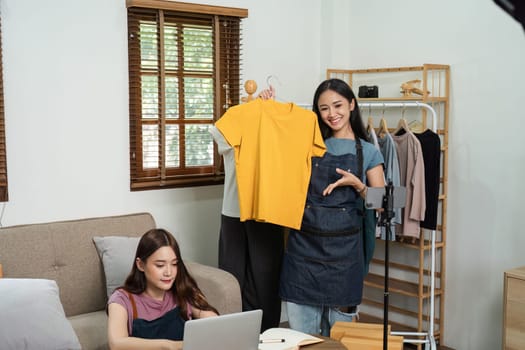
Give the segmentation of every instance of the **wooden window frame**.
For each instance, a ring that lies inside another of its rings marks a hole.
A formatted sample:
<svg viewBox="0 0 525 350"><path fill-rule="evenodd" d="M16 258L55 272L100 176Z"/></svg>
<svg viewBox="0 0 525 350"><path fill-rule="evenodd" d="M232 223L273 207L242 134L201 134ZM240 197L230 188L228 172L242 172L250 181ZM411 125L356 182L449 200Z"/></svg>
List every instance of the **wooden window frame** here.
<svg viewBox="0 0 525 350"><path fill-rule="evenodd" d="M178 115L175 119L166 117L166 88L164 84L166 76L163 48L164 44L164 18L181 18L182 23L206 21L212 27L213 45L213 66L212 73L208 75L213 84L213 116L205 119L191 119L192 125L212 125L231 106L239 103L240 97L241 20L249 15L246 9L186 3L162 0L127 0L128 24L129 91L130 125L130 191L223 184L224 178L224 170L215 144L210 136L213 147L213 159L211 165L185 166L185 150L184 127L189 120L185 119L184 90L181 82L187 73L184 67L178 68L181 72L178 78ZM156 74L158 85L158 118L145 120L142 115L142 77L148 74L141 63L140 39L138 33L140 21L153 18L158 28L157 33L158 65ZM146 169L143 165L143 126L152 122L158 135L155 141L158 147L158 167L150 167ZM176 124L179 149L178 153L179 164L169 167L165 158L166 150L166 132L167 124L172 127Z"/></svg>

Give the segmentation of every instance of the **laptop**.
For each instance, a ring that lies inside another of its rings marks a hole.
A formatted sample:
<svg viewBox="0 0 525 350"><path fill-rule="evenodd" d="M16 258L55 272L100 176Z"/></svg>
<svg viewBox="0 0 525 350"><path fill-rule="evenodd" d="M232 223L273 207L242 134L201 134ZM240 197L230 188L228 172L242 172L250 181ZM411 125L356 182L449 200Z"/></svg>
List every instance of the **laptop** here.
<svg viewBox="0 0 525 350"><path fill-rule="evenodd" d="M186 321L184 329L183 344L183 350L258 350L261 324L262 318L262 309L242 312Z"/></svg>

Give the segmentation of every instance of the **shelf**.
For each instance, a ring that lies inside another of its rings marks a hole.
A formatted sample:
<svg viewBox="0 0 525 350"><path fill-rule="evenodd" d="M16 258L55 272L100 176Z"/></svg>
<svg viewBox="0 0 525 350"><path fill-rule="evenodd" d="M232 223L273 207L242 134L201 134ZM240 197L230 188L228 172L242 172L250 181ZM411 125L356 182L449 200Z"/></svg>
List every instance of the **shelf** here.
<svg viewBox="0 0 525 350"><path fill-rule="evenodd" d="M421 66L409 66L401 67L379 68L357 69L351 70L352 73L362 74L365 73L390 73L396 72L419 71L424 71L425 69L440 70L449 70L449 65L433 64L424 64ZM349 71L344 69L327 69L327 73L345 73Z"/></svg>
<svg viewBox="0 0 525 350"><path fill-rule="evenodd" d="M448 102L448 98L447 97L437 96L429 96L425 98L425 102L429 104L443 102Z"/></svg>
<svg viewBox="0 0 525 350"><path fill-rule="evenodd" d="M390 260L389 263L389 267L397 269L414 273L418 273L422 271L424 275L430 275L430 271L427 269L421 269L418 267L410 265L398 263L394 262ZM384 260L380 259L374 258L371 260L371 264L375 264L377 265L384 266ZM436 279L437 278L441 278L441 276L440 272L435 272Z"/></svg>
<svg viewBox="0 0 525 350"><path fill-rule="evenodd" d="M391 303L389 303L389 309L388 307L389 314L397 314L405 316L410 316L414 318L418 318L419 314L418 312L410 311L404 308L398 307L394 305ZM363 299L362 301L362 305L366 305L371 306L377 309L382 309L384 312L383 305L383 304L384 303L369 299ZM426 322L429 318L430 317L426 314L422 314L423 318L424 318ZM435 322L439 321L439 319L435 317Z"/></svg>
<svg viewBox="0 0 525 350"><path fill-rule="evenodd" d="M389 312L393 312L396 313L413 317L417 317L418 313L401 308L395 306L391 304L389 304ZM372 306L378 309L383 309L383 304L384 303L369 299L363 299L362 301L362 305L367 305Z"/></svg>
<svg viewBox="0 0 525 350"><path fill-rule="evenodd" d="M422 285L423 292L420 296L419 291L420 285L421 284L398 279L396 278L389 278L389 293L393 293L407 296L411 297L415 297L430 298L430 288L426 285ZM372 273L369 273L365 278L364 284L366 286L379 289L384 290L384 276ZM441 295L441 290L436 287L435 292L435 296Z"/></svg>
<svg viewBox="0 0 525 350"><path fill-rule="evenodd" d="M390 102L394 101L394 102L402 100L403 101L412 102L410 101L419 102L423 102L423 98L415 96L407 97L400 96L396 98L357 98L358 102L379 102L383 101L386 102Z"/></svg>
<svg viewBox="0 0 525 350"><path fill-rule="evenodd" d="M407 242L393 241L389 241L389 245L390 244L397 246L402 246L411 249L419 250L421 248L419 239L418 239L413 243ZM431 241L425 239L424 242L423 246L423 250L431 250ZM435 244L437 248L440 248L444 246L444 242L437 242L436 240ZM441 227L439 224L436 229L436 232L441 231ZM378 239L375 240L379 242L384 242L384 240L378 238Z"/></svg>
<svg viewBox="0 0 525 350"><path fill-rule="evenodd" d="M429 104L439 102L446 102L447 98L445 97L426 97L426 98L415 96L411 96L407 97L403 96L397 97L391 97L385 98L387 97L369 98L357 98L358 103L361 102L395 102L400 101L428 103Z"/></svg>

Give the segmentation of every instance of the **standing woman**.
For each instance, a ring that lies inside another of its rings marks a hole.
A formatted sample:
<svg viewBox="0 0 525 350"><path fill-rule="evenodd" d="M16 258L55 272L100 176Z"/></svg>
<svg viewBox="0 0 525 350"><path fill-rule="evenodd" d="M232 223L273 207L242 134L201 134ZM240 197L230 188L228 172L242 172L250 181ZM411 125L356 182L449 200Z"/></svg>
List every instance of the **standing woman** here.
<svg viewBox="0 0 525 350"><path fill-rule="evenodd" d="M344 81L337 79L329 79L320 84L315 93L313 103L313 111L317 114L320 128L327 148L325 156L312 158L312 171L301 231L291 230L288 239L283 264L280 286L280 296L286 303L290 327L306 333L328 335L331 327L335 321L350 321L357 316L357 307L361 303L364 274L363 221L363 202L368 186L384 187L383 156L368 140L354 93Z"/></svg>
<svg viewBox="0 0 525 350"><path fill-rule="evenodd" d="M167 231L163 229L152 229L145 233L141 238L138 244L131 271L125 281L124 285L116 289L108 300L108 338L110 350L124 349L128 350L139 349L143 350L152 349L182 349L182 340L185 321L190 319L210 317L218 314L217 310L208 303L193 277L189 273L182 259L179 247L174 237Z"/></svg>

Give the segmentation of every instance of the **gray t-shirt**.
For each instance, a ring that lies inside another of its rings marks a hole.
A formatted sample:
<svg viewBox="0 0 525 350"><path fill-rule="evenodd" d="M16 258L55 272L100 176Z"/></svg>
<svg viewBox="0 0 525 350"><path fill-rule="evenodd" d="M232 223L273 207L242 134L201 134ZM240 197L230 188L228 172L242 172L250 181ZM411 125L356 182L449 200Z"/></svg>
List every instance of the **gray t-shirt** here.
<svg viewBox="0 0 525 350"><path fill-rule="evenodd" d="M363 152L363 177L365 177L368 170L380 164L384 164L384 160L382 155L376 147L370 143L366 141L361 139L361 141ZM356 144L355 140L348 139L342 138L336 138L332 137L325 140L325 144L327 148L327 152L332 154L337 155L351 154L356 155Z"/></svg>
<svg viewBox="0 0 525 350"><path fill-rule="evenodd" d="M236 181L235 155L234 150L225 139L220 131L215 126L211 126L209 131L213 137L218 147L218 153L223 156L225 172L224 187L222 210L223 215L236 218L240 218L240 212L238 196L238 189Z"/></svg>

